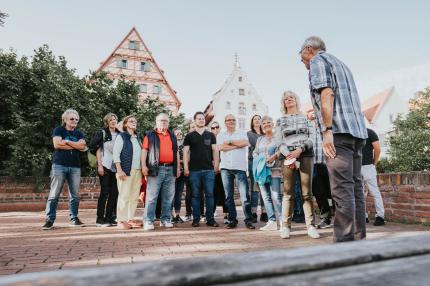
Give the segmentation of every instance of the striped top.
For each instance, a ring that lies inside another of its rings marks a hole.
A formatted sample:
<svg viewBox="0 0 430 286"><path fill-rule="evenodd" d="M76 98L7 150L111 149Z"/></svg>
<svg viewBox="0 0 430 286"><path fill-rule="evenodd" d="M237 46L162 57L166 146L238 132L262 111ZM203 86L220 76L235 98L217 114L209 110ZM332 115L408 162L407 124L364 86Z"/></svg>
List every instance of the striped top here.
<svg viewBox="0 0 430 286"><path fill-rule="evenodd" d="M345 133L350 134L354 137L363 139L367 139L367 131L363 115L361 111L361 107L359 97L352 74L348 67L341 61L332 55L323 51L321 51L311 59L310 64L309 77L312 102L315 112L319 129L324 131L321 110L321 91L325 88L331 88L334 93L333 120L333 133Z"/></svg>

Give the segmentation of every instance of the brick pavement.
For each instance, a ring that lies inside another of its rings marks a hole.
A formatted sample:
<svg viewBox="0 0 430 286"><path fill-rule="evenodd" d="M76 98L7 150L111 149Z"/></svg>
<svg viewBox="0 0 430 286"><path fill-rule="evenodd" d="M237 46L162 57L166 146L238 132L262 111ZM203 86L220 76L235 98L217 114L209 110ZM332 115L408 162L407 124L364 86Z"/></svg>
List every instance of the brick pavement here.
<svg viewBox="0 0 430 286"><path fill-rule="evenodd" d="M102 228L95 226L95 210L80 210L80 217L87 225L81 228L68 227L68 211L59 211L57 217L54 230L44 231L40 229L45 219L43 212L16 212L0 213L0 275L34 272L81 267L91 267L112 264L150 261L247 252L283 248L291 248L332 243L332 229L321 230L322 238L318 240L314 240L307 237L304 224L293 224L292 237L288 240L279 239L278 232L266 232L245 229L242 221L237 229L229 230L222 227L218 228L209 228L202 224L200 228L192 228L189 223L179 224L179 226L168 230L157 228L155 232L144 232L140 229L124 231L112 227ZM369 223L368 232L368 239L413 235L422 232L427 232L429 227L418 225L412 225L393 223L389 222L385 227L375 227ZM141 216L143 210L138 210L137 216ZM222 217L217 217L218 222L222 222ZM257 227L264 226L260 222Z"/></svg>

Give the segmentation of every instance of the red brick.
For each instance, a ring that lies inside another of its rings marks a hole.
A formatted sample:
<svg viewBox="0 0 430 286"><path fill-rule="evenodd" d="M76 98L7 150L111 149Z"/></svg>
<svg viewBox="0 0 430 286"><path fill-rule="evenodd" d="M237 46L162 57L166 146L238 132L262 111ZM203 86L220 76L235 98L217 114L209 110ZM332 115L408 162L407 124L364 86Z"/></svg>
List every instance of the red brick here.
<svg viewBox="0 0 430 286"><path fill-rule="evenodd" d="M430 218L430 211L418 211L415 213L417 217Z"/></svg>

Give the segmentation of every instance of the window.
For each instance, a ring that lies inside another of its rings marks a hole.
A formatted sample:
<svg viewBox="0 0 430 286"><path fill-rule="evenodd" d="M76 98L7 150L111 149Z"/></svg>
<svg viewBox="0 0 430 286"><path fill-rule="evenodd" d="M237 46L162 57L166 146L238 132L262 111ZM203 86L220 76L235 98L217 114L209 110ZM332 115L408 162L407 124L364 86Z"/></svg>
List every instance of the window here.
<svg viewBox="0 0 430 286"><path fill-rule="evenodd" d="M252 110L255 111L257 110L257 107L255 103L253 104L252 105Z"/></svg>
<svg viewBox="0 0 430 286"><path fill-rule="evenodd" d="M242 82L243 79L242 76L239 76L238 79L239 82Z"/></svg>
<svg viewBox="0 0 430 286"><path fill-rule="evenodd" d="M126 69L127 67L127 60L123 59L118 59L117 62L117 67L119 68Z"/></svg>
<svg viewBox="0 0 430 286"><path fill-rule="evenodd" d="M146 62L141 62L140 69L142 71L146 71L144 72L150 71L150 64Z"/></svg>
<svg viewBox="0 0 430 286"><path fill-rule="evenodd" d="M226 109L231 109L231 104L228 100L226 103Z"/></svg>
<svg viewBox="0 0 430 286"><path fill-rule="evenodd" d="M161 86L155 85L153 91L154 94L160 94L161 92Z"/></svg>
<svg viewBox="0 0 430 286"><path fill-rule="evenodd" d="M239 115L246 115L246 108L245 104L246 103L240 102L238 107L238 111Z"/></svg>
<svg viewBox="0 0 430 286"><path fill-rule="evenodd" d="M245 89L239 89L239 95L245 95Z"/></svg>
<svg viewBox="0 0 430 286"><path fill-rule="evenodd" d="M245 118L240 118L238 119L239 125L239 129L245 129Z"/></svg>
<svg viewBox="0 0 430 286"><path fill-rule="evenodd" d="M139 48L139 46L138 42L134 41L129 41L129 49L136 50L140 49Z"/></svg>
<svg viewBox="0 0 430 286"><path fill-rule="evenodd" d="M141 84L140 83L139 88L140 93L146 93L147 91L147 85L145 84Z"/></svg>

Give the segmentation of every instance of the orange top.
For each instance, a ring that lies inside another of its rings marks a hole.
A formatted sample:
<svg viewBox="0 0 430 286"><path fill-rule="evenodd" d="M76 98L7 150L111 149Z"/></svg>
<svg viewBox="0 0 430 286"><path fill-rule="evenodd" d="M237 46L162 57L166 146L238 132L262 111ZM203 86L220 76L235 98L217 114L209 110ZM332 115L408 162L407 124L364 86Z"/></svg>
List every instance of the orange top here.
<svg viewBox="0 0 430 286"><path fill-rule="evenodd" d="M156 132L160 141L160 149L159 162L163 164L169 164L173 163L174 159L173 154L173 146L172 141L168 132L166 131L164 134L156 129ZM144 149L149 150L149 144L148 137L144 137L143 147Z"/></svg>

